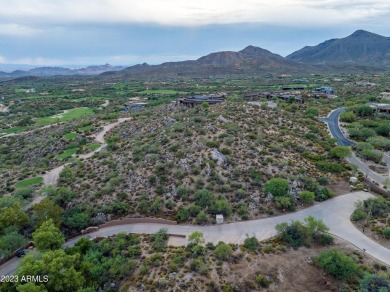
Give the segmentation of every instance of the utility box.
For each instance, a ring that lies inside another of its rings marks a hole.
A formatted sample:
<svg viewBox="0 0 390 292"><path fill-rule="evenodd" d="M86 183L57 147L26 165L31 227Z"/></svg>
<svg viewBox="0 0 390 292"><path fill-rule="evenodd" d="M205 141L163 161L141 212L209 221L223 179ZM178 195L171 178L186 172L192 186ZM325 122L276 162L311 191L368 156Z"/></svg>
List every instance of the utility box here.
<svg viewBox="0 0 390 292"><path fill-rule="evenodd" d="M219 224L223 224L224 222L224 218L222 214L217 214L216 217L216 223Z"/></svg>
<svg viewBox="0 0 390 292"><path fill-rule="evenodd" d="M358 182L358 178L354 177L350 177L350 183L357 183Z"/></svg>

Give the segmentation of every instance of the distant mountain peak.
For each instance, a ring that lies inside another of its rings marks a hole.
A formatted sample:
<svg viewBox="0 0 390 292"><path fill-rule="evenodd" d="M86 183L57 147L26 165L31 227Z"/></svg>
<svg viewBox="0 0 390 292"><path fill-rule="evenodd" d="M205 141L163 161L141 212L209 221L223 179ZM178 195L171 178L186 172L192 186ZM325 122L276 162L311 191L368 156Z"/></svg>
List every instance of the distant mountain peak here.
<svg viewBox="0 0 390 292"><path fill-rule="evenodd" d="M287 56L288 59L308 64L315 64L336 65L351 64L359 66L376 66L379 68L390 68L390 38L360 29L348 36L343 38L329 40L319 44L317 46L305 47Z"/></svg>

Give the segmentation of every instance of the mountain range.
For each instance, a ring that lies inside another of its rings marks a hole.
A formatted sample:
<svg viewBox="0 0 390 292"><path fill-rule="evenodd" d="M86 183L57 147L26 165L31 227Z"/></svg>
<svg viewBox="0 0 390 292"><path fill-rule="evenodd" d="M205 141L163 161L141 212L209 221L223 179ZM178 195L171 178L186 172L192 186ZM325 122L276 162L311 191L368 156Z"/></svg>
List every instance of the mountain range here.
<svg viewBox="0 0 390 292"><path fill-rule="evenodd" d="M4 72L0 71L0 77L9 77L32 76L47 76L70 75L97 75L109 71L118 71L127 67L121 66L111 66L109 63L104 65L90 66L84 68L72 69L60 67L39 67L28 70L16 70L12 72Z"/></svg>
<svg viewBox="0 0 390 292"><path fill-rule="evenodd" d="M100 66L94 66L78 69L71 69L59 67L44 67L36 68L26 71L15 71L11 73L0 72L0 77L37 76L78 75L94 75L99 74L103 76L150 77L167 77L188 76L198 77L229 75L242 75L246 74L253 75L275 73L290 73L355 72L390 71L390 38L362 30L358 30L351 35L344 38L328 40L315 46L307 46L285 57L255 46L249 46L237 52L231 51L224 51L212 53L195 60L190 60L178 62L168 62L156 65L141 64L129 67L113 67L108 64Z"/></svg>
<svg viewBox="0 0 390 292"><path fill-rule="evenodd" d="M349 36L344 38L328 40L316 46L307 46L287 56L287 59L308 64L354 64L370 66L386 67L390 65L390 38L362 30L358 30Z"/></svg>

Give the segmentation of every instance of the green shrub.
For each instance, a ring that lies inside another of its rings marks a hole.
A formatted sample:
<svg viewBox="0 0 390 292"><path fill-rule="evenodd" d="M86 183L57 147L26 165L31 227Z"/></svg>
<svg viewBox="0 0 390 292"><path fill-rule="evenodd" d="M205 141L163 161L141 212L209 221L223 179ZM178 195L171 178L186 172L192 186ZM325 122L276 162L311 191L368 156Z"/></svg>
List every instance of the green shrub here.
<svg viewBox="0 0 390 292"><path fill-rule="evenodd" d="M260 246L260 242L257 239L257 238L253 236L254 237L247 237L244 241L244 247L248 249L249 250L257 252Z"/></svg>
<svg viewBox="0 0 390 292"><path fill-rule="evenodd" d="M219 242L216 247L214 251L215 255L219 260L223 260L225 261L229 259L232 253L232 248L230 245L223 242Z"/></svg>
<svg viewBox="0 0 390 292"><path fill-rule="evenodd" d="M335 249L327 249L329 250L322 251L317 258L317 264L327 272L332 275L337 279L351 279L356 275L358 270L358 266L354 259L343 252L339 250Z"/></svg>
<svg viewBox="0 0 390 292"><path fill-rule="evenodd" d="M366 218L367 217L367 213L364 210L358 209L354 211L351 217L352 221L358 221Z"/></svg>
<svg viewBox="0 0 390 292"><path fill-rule="evenodd" d="M289 187L288 181L286 179L280 178L274 178L270 180L266 183L265 190L266 193L270 193L274 196L284 196L287 194Z"/></svg>
<svg viewBox="0 0 390 292"><path fill-rule="evenodd" d="M313 203L315 198L315 194L314 192L306 191L301 191L303 192L299 193L299 197L302 202L308 205L312 204Z"/></svg>
<svg viewBox="0 0 390 292"><path fill-rule="evenodd" d="M390 239L390 227L385 227L382 231L383 236L387 239Z"/></svg>
<svg viewBox="0 0 390 292"><path fill-rule="evenodd" d="M206 144L207 147L214 148L219 148L220 145L219 142L215 141L207 141Z"/></svg>

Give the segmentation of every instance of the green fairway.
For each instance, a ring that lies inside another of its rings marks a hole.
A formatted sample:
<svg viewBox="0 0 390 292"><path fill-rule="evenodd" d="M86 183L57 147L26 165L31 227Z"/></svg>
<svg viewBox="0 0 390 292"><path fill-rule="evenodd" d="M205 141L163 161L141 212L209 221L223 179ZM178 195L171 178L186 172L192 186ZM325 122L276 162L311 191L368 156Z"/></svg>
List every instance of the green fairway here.
<svg viewBox="0 0 390 292"><path fill-rule="evenodd" d="M43 178L41 177L34 177L36 178L32 178L21 181L15 184L16 187L19 188L27 187L28 186L42 183L43 182Z"/></svg>
<svg viewBox="0 0 390 292"><path fill-rule="evenodd" d="M26 127L12 127L14 128L0 130L0 134L1 133L9 134L22 132L26 130L28 128Z"/></svg>
<svg viewBox="0 0 390 292"><path fill-rule="evenodd" d="M188 92L184 92L172 90L145 90L138 93L143 94L165 94L169 95L180 94L185 94Z"/></svg>
<svg viewBox="0 0 390 292"><path fill-rule="evenodd" d="M78 135L75 133L68 133L64 135L63 138L68 141L71 140L75 139Z"/></svg>
<svg viewBox="0 0 390 292"><path fill-rule="evenodd" d="M57 116L39 118L36 120L37 124L44 125L50 124L52 123L68 121L74 119L93 114L93 109L89 108L75 108L69 110L65 113L56 115Z"/></svg>
<svg viewBox="0 0 390 292"><path fill-rule="evenodd" d="M86 145L85 148L86 149L90 151L93 151L100 147L101 145L100 143L96 143L94 144Z"/></svg>
<svg viewBox="0 0 390 292"><path fill-rule="evenodd" d="M58 158L63 159L65 159L72 156L73 155L77 152L79 148L75 147L77 148L71 148L67 149L63 152L58 155Z"/></svg>

